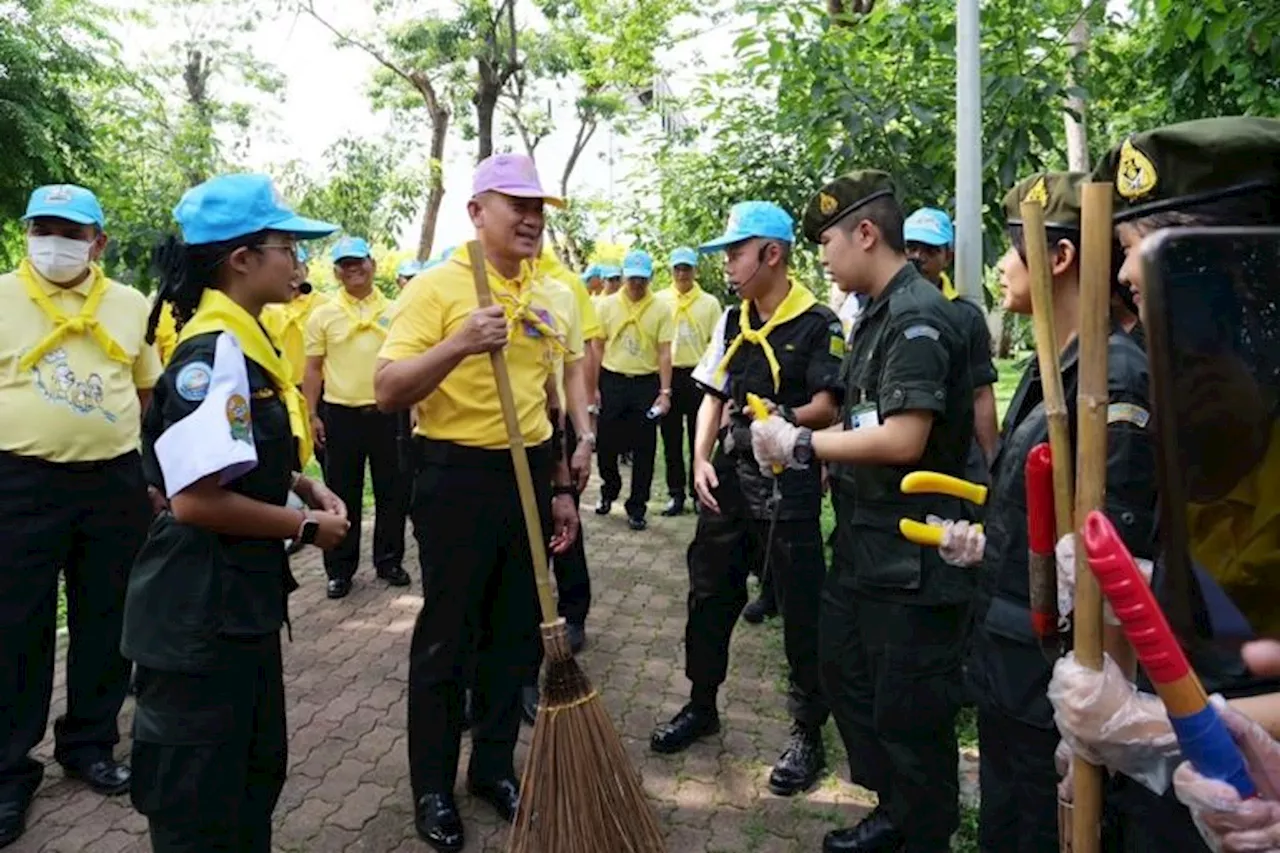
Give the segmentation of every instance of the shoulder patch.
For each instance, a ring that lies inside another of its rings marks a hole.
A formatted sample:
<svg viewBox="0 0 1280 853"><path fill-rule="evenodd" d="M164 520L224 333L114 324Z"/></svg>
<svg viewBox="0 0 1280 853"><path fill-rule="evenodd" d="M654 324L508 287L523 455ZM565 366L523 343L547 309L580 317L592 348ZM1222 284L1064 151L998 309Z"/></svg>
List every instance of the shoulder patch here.
<svg viewBox="0 0 1280 853"><path fill-rule="evenodd" d="M838 321L829 325L829 336L828 351L831 356L843 359L846 353L846 344L843 325Z"/></svg>
<svg viewBox="0 0 1280 853"><path fill-rule="evenodd" d="M1135 404L1125 403L1114 403L1107 406L1107 424L1124 423L1130 423L1140 429L1145 429L1150 419L1150 414L1148 410Z"/></svg>
<svg viewBox="0 0 1280 853"><path fill-rule="evenodd" d="M931 326L924 324L919 324L908 327L904 332L904 337L909 340L926 337L936 341L940 341L940 334L939 330Z"/></svg>
<svg viewBox="0 0 1280 853"><path fill-rule="evenodd" d="M179 371L174 383L175 389L180 397L189 402L201 402L206 398L211 383L212 373L212 367L207 363L199 361L194 361L183 366Z"/></svg>

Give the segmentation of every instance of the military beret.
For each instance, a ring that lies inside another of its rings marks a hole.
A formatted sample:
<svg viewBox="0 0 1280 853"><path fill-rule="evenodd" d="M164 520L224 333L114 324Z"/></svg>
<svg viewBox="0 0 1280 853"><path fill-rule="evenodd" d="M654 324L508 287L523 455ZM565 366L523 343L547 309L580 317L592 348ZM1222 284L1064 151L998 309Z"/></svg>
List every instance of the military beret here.
<svg viewBox="0 0 1280 853"><path fill-rule="evenodd" d="M1115 183L1115 221L1124 221L1160 212L1185 208L1280 185L1280 120L1254 117L1219 117L1181 123L1131 135L1110 151L1095 170L1094 180Z"/></svg>
<svg viewBox="0 0 1280 853"><path fill-rule="evenodd" d="M1007 225L1018 226L1022 224L1021 205L1029 201L1038 201L1044 210L1045 226L1054 228L1079 230L1081 217L1080 194L1079 184L1088 176L1084 173L1074 172L1040 172L1027 177L1018 183L1005 195L1003 203Z"/></svg>
<svg viewBox="0 0 1280 853"><path fill-rule="evenodd" d="M895 188L891 176L884 172L875 170L860 170L851 172L828 183L808 202L803 217L802 230L807 239L816 243L824 231L857 209L879 198L894 196Z"/></svg>

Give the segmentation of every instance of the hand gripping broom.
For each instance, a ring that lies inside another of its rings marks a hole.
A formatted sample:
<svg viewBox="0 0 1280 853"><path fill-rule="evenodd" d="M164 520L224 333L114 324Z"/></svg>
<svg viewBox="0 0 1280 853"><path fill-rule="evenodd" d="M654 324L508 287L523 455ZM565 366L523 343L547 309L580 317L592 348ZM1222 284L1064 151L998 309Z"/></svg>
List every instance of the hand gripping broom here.
<svg viewBox="0 0 1280 853"><path fill-rule="evenodd" d="M547 556L533 481L517 417L505 357L500 350L491 356L532 556L542 618L541 631L546 661L546 672L530 750L523 774L519 804L507 850L513 853L659 853L665 845L637 775L597 693L572 656L563 619L559 618L551 591ZM480 243L470 242L468 251L480 308L494 304Z"/></svg>

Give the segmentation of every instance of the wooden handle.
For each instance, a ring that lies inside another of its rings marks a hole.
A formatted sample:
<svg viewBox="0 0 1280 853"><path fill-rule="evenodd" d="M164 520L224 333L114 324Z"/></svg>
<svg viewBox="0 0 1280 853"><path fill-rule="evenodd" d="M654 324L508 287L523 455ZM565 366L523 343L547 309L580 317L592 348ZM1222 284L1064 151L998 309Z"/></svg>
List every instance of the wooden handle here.
<svg viewBox="0 0 1280 853"><path fill-rule="evenodd" d="M490 357L509 441L514 470L532 557L540 607L544 624L554 623L557 618L557 609L551 587L547 553L543 535L537 498L522 433L520 429L503 349L490 353ZM479 307L485 308L495 304L487 277L486 263L480 242L472 241L467 245Z"/></svg>

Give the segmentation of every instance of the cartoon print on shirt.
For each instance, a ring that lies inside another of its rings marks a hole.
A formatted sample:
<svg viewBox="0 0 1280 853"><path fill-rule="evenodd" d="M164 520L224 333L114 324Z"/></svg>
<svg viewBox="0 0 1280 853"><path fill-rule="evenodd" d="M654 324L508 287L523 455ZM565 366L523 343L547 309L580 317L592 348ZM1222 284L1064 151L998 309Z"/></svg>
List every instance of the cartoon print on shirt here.
<svg viewBox="0 0 1280 853"><path fill-rule="evenodd" d="M102 408L105 395L102 377L96 372L79 381L69 362L65 348L58 347L46 354L32 369L34 382L46 400L53 403L62 403L79 414L85 415L100 414L108 423L114 423L118 416Z"/></svg>

